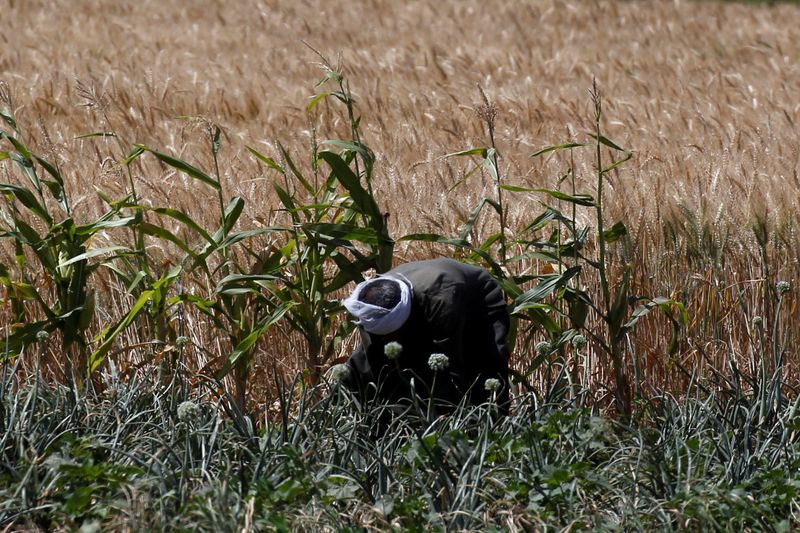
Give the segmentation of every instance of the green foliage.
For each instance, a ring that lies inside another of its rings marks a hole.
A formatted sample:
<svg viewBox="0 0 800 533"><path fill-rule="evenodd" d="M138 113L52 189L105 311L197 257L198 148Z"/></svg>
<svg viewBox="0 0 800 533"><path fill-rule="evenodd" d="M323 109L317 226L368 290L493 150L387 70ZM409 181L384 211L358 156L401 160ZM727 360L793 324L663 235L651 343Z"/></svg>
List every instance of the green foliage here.
<svg viewBox="0 0 800 533"><path fill-rule="evenodd" d="M603 135L601 129L601 99L597 86L593 85L591 92L594 114L595 131L587 133L590 142L566 142L539 150L531 158L568 150L572 162L575 149L592 148L595 154L596 187L592 194L576 192L573 165L559 178L559 184L570 178L571 190L566 191L507 184L498 168L497 149L493 140L497 110L482 91L484 104L478 108L477 114L486 123L491 146L468 149L446 156L477 158L477 162L452 188L458 187L478 171L486 171L495 185L495 198L484 197L469 215L457 237L451 238L434 234L405 235L402 239L440 243L455 247L464 253L464 260L485 264L512 301L509 311L519 323L517 327L516 357L524 366L527 377L556 359L564 361L572 339L579 335L589 336L594 345L611 360L615 382L615 398L618 409L625 417L632 414L633 389L629 377L631 363L622 348L623 341L639 320L653 309L662 309L674 331L667 354L674 355L679 347L679 335L687 322L686 311L680 302L665 297L647 298L635 297L630 292L631 264L614 265L610 259L609 246L625 246L628 232L622 220L608 227L604 217L604 185L609 175L631 158L633 154ZM550 206L517 231L507 227L503 193L544 196L559 207ZM480 215L488 205L498 217L499 233L489 235L483 242L474 242L474 229ZM595 228L578 225L578 208L590 209L596 221ZM600 283L599 297L594 298L581 286L589 276ZM547 267L537 274L516 274L530 260ZM543 332L548 341L548 349L534 349ZM622 273L614 288L611 277L616 270ZM603 149L609 149L613 155L609 163L603 156ZM632 313L628 310L632 302L643 302Z"/></svg>
<svg viewBox="0 0 800 533"><path fill-rule="evenodd" d="M431 419L409 406L360 405L337 385L316 391L296 384L280 393L280 407L257 432L249 418L226 414L224 398L190 395L183 372L166 388L154 373L128 382L109 374L104 392L86 397L67 387L52 387L19 375L17 367L5 364L0 383L0 426L0 525L13 528L79 527L93 521L104 529L238 531L247 526L269 531L342 530L363 527L417 531L543 529L573 527L626 530L707 530L786 528L798 518L796 504L800 492L797 401L774 410L774 424L759 420L759 397L725 389L709 396L692 386L681 401L667 395L652 399L641 411L644 417L635 428L624 426L590 409L573 409L564 404L541 404L534 395L519 397L509 417L495 417L491 404L475 407L457 406L452 415Z"/></svg>
<svg viewBox="0 0 800 533"><path fill-rule="evenodd" d="M135 217L124 216L114 207L90 224L78 225L73 218L68 194L64 187L64 181L57 167L29 150L20 139L21 132L11 116L3 113L5 121L13 131L0 130L0 140L9 143L14 150L3 153L6 159L12 161L29 182L29 186L0 183L4 202L1 217L0 239L12 241L15 252L15 266L0 265L0 282L5 290L13 313L14 322L4 340L3 353L5 357L17 356L34 343L40 333L60 332L65 359L63 372L67 379L81 378L85 371L87 342L86 331L94 317L95 291L89 283L93 273L114 257L131 251L124 246L114 244L88 249L89 242L108 231L132 225ZM89 261L106 255L105 262Z"/></svg>

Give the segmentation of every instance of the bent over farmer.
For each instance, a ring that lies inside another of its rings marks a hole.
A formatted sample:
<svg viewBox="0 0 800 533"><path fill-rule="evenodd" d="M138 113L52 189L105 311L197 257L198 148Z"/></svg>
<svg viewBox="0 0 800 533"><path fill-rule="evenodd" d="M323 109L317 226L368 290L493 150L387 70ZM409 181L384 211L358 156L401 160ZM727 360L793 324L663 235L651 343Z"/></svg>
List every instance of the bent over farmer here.
<svg viewBox="0 0 800 533"><path fill-rule="evenodd" d="M467 395L470 402L480 404L492 398L506 411L508 403L508 350L506 345L509 326L509 317L503 292L488 272L481 268L449 259L434 259L408 263L359 284L351 295L341 302L356 319L361 333L361 344L347 361L349 371L345 383L359 394L376 394L381 399L393 401L411 397L412 392L422 397L430 397L450 403L458 403Z"/></svg>

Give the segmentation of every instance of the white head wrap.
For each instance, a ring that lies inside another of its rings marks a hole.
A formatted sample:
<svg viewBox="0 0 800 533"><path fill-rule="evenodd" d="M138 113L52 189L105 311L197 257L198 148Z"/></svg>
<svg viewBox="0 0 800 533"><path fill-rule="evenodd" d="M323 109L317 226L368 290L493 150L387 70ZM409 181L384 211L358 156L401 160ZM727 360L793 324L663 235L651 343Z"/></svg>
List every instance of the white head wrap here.
<svg viewBox="0 0 800 533"><path fill-rule="evenodd" d="M379 335L383 335L394 332L402 326L408 318L411 310L412 288L410 281L400 274L385 274L359 283L353 293L341 302L350 313L357 318L357 324L361 325L367 332ZM366 287L378 280L387 278L397 281L400 288L400 301L394 308L388 309L360 301L359 296Z"/></svg>

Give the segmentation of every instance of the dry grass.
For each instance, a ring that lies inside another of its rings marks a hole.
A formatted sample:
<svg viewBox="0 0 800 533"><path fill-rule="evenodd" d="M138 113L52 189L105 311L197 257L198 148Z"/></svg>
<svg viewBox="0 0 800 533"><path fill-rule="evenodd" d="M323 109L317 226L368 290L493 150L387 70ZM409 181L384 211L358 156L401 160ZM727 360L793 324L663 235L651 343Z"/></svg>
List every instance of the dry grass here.
<svg viewBox="0 0 800 533"><path fill-rule="evenodd" d="M200 116L222 125L227 138L222 153L226 191L247 198L247 222L270 220L274 204L267 176L244 150L245 143L272 154L276 138L296 154L307 154L313 127L323 137L335 134L342 114L326 107L312 125L304 109L318 75L314 56L303 40L332 58L340 51L362 115L366 141L379 156L376 194L391 213L393 235L431 231L452 235L481 196L492 194L488 178L477 178L451 193L446 192L463 174L467 161L442 160L441 155L488 142L475 112L481 86L498 107L498 142L507 183L552 186L566 164L561 159L532 160L527 157L538 148L579 137L592 126L588 90L594 75L605 96L606 135L636 154L611 183L608 205L615 218L625 218L634 239L629 258L637 267L634 293L671 294L687 302L693 321L680 359L690 368L721 368L732 358L748 361L749 316L768 313L761 304L765 285L759 249L749 227L757 217L765 217L770 228L769 263L773 278L798 282L799 136L795 122L800 114L799 11L795 6L721 3L548 0L528 2L446 0L437 2L282 1L203 2L124 2L77 0L60 2L0 0L0 73L10 87L19 120L39 150L59 158L78 203L75 209L91 217L100 207L94 188L121 195L126 180L109 170L109 158L120 158L120 148L110 140L76 140L76 136L98 130L115 130L127 145L138 142L161 148L207 169L211 165L196 120L177 120L178 116ZM201 221L205 191L196 191L180 176L153 165L135 177L148 201L188 210ZM646 363L645 383L678 388L675 372L666 365L660 326L648 323L632 346ZM541 210L533 198L509 207L512 228ZM578 160L579 188L593 189L591 160ZM435 252L413 243L397 249L401 262ZM789 298L784 332L796 336L796 298Z"/></svg>

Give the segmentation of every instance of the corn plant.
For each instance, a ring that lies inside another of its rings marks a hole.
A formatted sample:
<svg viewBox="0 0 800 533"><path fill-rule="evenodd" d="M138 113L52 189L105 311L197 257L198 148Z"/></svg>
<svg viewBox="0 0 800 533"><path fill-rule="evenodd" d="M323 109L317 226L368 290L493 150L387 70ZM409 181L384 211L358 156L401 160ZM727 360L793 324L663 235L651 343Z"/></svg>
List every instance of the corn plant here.
<svg viewBox="0 0 800 533"><path fill-rule="evenodd" d="M304 173L289 153L278 142L279 162L251 148L251 154L280 176L272 185L290 222L281 229L282 244L265 257L265 262L275 266L274 272L278 282L265 285L276 300L290 306L285 317L291 328L301 334L306 344L306 364L312 384L318 382L324 364L331 360L335 348L352 327L337 318L342 309L334 295L349 282L362 280L363 273L371 268L381 273L391 267L393 246L384 217L372 191L374 156L369 147L360 140L359 119L355 117L354 100L343 74L322 58L325 75L318 85L333 82L337 90L316 94L307 108L309 113L325 98L331 97L345 104L350 124L351 140L313 141L310 173ZM236 282L250 282L249 276L238 276Z"/></svg>
<svg viewBox="0 0 800 533"><path fill-rule="evenodd" d="M129 252L129 248L113 244L101 247L91 247L91 241L110 230L135 225L136 217L124 216L113 206L97 220L89 224L77 224L74 219L68 194L58 167L28 149L21 139L21 132L12 116L2 111L0 116L11 130L0 130L0 139L10 145L10 150L0 151L0 160L12 161L27 179L29 184L0 183L4 201L1 238L12 241L15 252L15 265L0 264L0 282L6 290L7 304L11 306L14 322L4 334L4 356L18 355L35 342L38 335L59 331L61 338L64 377L69 380L81 380L86 371L88 343L86 332L94 317L95 293L90 283L91 276L103 263L89 262L93 258L106 255L112 257Z"/></svg>
<svg viewBox="0 0 800 533"><path fill-rule="evenodd" d="M621 279L614 289L611 280L612 266L607 248L623 241L628 231L620 220L609 227L606 221L604 207L604 184L607 176L631 158L632 154L604 136L601 129L601 96L595 84L590 92L594 108L595 131L589 133L592 142L571 141L539 150L531 156L538 157L554 152L587 148L594 148L596 173L595 195L576 192L574 170L571 166L559 180L559 184L571 177L572 191L527 187L505 183L498 167L498 153L494 138L497 109L481 91L483 102L477 113L486 124L491 145L455 152L447 157L478 157L478 162L454 188L480 170L487 171L495 185L495 198L484 197L470 214L457 238L449 238L434 234L408 234L401 239L443 243L464 250L466 260L485 263L513 302L509 309L516 320L528 323L520 350L525 350L541 327L549 340L537 344L531 358L523 362L525 374L529 375L555 356L563 360L567 347L584 343L586 334L610 360L614 375L614 398L619 411L627 418L632 412L632 390L628 368L630 364L623 351L623 341L638 321L653 308L663 309L673 327L673 338L668 351L671 355L678 349L678 332L687 319L682 304L669 298L640 298L644 302L631 313L628 307L640 299L630 294L631 265L623 265ZM548 207L510 238L503 203L503 191L515 194L544 195L552 200L569 204L571 212L566 214L554 207ZM491 207L498 218L499 231L488 236L481 244L470 241L474 225L486 206ZM533 275L514 275L517 263L534 260L550 265L544 273ZM588 269L595 272L600 286L599 297L596 302L581 284L581 275ZM580 227L577 221L578 208L592 208L595 218L594 241L589 227ZM606 164L602 149L606 148L622 156ZM594 328L588 319L592 311L600 320L601 328ZM597 256L587 253L593 242ZM514 329L518 339L520 327L518 323ZM513 247L519 252L513 255L508 252Z"/></svg>

